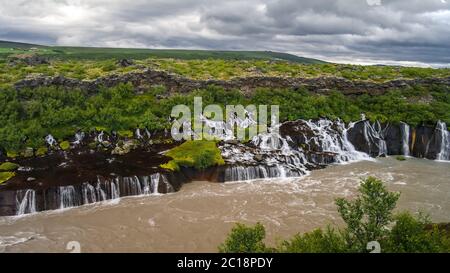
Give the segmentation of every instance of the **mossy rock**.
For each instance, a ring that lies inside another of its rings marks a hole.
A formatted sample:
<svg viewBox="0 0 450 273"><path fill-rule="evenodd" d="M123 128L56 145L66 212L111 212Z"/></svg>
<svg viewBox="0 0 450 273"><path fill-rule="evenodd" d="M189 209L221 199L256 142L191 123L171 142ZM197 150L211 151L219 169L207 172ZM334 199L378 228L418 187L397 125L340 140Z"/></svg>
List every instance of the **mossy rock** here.
<svg viewBox="0 0 450 273"><path fill-rule="evenodd" d="M13 172L0 172L0 184L1 184L9 180L15 176L15 173Z"/></svg>
<svg viewBox="0 0 450 273"><path fill-rule="evenodd" d="M160 167L171 170L178 170L180 166L189 167L193 167L197 169L205 169L212 166L222 165L225 164L224 159L222 158L220 149L216 145L216 141L210 141L201 140L197 141L187 141L180 145L168 151L165 155L174 159L165 164L160 165Z"/></svg>
<svg viewBox="0 0 450 273"><path fill-rule="evenodd" d="M132 138L133 136L133 132L129 130L121 130L116 133L121 137L123 137Z"/></svg>
<svg viewBox="0 0 450 273"><path fill-rule="evenodd" d="M19 167L19 165L15 163L10 162L6 162L0 165L0 170L1 172L6 171L13 171L18 169Z"/></svg>
<svg viewBox="0 0 450 273"><path fill-rule="evenodd" d="M406 158L407 157L403 156L399 155L401 156L396 156L396 160L401 161L406 161Z"/></svg>
<svg viewBox="0 0 450 273"><path fill-rule="evenodd" d="M34 156L34 149L32 148L27 148L21 152L20 155L26 158L29 158Z"/></svg>
<svg viewBox="0 0 450 273"><path fill-rule="evenodd" d="M70 145L69 141L64 141L59 144L59 145L61 149L65 151L69 149L70 149Z"/></svg>
<svg viewBox="0 0 450 273"><path fill-rule="evenodd" d="M48 148L44 147L41 147L37 149L35 153L35 156L40 157L46 155L48 152Z"/></svg>
<svg viewBox="0 0 450 273"><path fill-rule="evenodd" d="M13 151L7 151L7 157L11 158L15 158L19 156L19 155L17 152Z"/></svg>
<svg viewBox="0 0 450 273"><path fill-rule="evenodd" d="M178 171L180 167L179 166L175 160L172 160L167 163L163 164L160 165L161 168L166 169L172 171Z"/></svg>

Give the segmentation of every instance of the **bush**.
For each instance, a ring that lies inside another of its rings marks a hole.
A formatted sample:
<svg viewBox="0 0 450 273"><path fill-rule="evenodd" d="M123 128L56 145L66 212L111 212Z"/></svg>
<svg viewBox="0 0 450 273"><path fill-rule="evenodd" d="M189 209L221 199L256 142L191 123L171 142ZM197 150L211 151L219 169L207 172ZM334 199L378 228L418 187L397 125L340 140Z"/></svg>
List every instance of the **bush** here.
<svg viewBox="0 0 450 273"><path fill-rule="evenodd" d="M351 201L341 198L336 199L336 204L340 215L346 224L345 233L346 240L349 247L357 251L365 251L368 242L373 241L380 241L388 232L388 225L392 220L393 215L392 212L395 207L400 195L399 193L388 192L381 180L377 179L373 177L369 177L362 182L358 190L360 194L355 200Z"/></svg>
<svg viewBox="0 0 450 273"><path fill-rule="evenodd" d="M262 224L258 223L253 227L249 227L245 225L237 223L235 227L232 229L225 242L219 246L219 252L224 253L254 253L269 252L265 245L263 241L265 237L265 229Z"/></svg>
<svg viewBox="0 0 450 273"><path fill-rule="evenodd" d="M417 217L415 217L408 212L399 213L395 218L396 222L394 226L382 246L385 252L404 253L413 253L450 252L450 239L445 231L441 231L436 226L431 224L427 217L425 217L421 214ZM431 226L431 229L427 230L427 226Z"/></svg>
<svg viewBox="0 0 450 273"><path fill-rule="evenodd" d="M328 228L324 231L321 229L317 229L309 233L295 235L292 239L283 241L278 249L282 252L289 253L342 253L347 251L347 246L345 241L341 233L330 227L326 227Z"/></svg>

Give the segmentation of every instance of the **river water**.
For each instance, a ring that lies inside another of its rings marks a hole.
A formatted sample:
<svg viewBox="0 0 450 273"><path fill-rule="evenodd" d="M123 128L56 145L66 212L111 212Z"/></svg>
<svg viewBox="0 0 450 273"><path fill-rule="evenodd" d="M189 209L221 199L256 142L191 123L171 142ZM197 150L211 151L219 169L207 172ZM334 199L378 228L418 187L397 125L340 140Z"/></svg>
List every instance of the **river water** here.
<svg viewBox="0 0 450 273"><path fill-rule="evenodd" d="M267 233L267 243L272 244L283 238L329 224L342 225L334 204L335 197L353 197L361 178L372 175L384 180L390 190L401 191L398 210L422 211L430 214L431 218L434 222L450 222L450 163L410 158L403 162L390 158L382 158L372 161L365 161L342 165L333 165L321 170L313 171L309 176L295 179L278 179L244 182L236 182L223 184L197 181L184 185L180 191L172 194L131 197L64 210L43 212L17 217L0 217L0 252L69 252L68 247L74 240L82 252L215 252L236 221L251 224L258 222L265 224Z"/></svg>

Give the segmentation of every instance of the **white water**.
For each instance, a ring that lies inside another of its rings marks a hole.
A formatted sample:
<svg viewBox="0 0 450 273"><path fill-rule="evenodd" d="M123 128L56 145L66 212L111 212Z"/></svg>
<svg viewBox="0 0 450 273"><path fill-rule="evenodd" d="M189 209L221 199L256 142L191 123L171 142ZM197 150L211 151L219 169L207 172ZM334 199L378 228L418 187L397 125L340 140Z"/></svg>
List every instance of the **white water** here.
<svg viewBox="0 0 450 273"><path fill-rule="evenodd" d="M347 128L344 123L340 121L333 122L325 119L322 119L315 122L311 121L307 121L308 125L315 134L315 136L308 141L312 142L321 147L322 151L336 153L336 159L337 163L341 163L357 161L364 160L369 160L371 159L369 155L365 153L357 151L356 150L353 145L348 139L347 134L349 129L353 127L355 123L350 123ZM336 131L333 126L338 128Z"/></svg>
<svg viewBox="0 0 450 273"><path fill-rule="evenodd" d="M22 215L36 212L36 195L34 190L29 189L27 190L26 190L24 195L21 201L19 201L16 196L16 200L17 206L18 207L17 211L17 215Z"/></svg>
<svg viewBox="0 0 450 273"><path fill-rule="evenodd" d="M75 190L74 186L62 186L60 187L59 188L60 208L61 209L63 209L77 206L79 205L76 199Z"/></svg>
<svg viewBox="0 0 450 273"><path fill-rule="evenodd" d="M444 161L450 160L450 135L446 125L444 122L439 121L437 124L437 129L441 134L441 147L440 151L437 156L437 160Z"/></svg>
<svg viewBox="0 0 450 273"><path fill-rule="evenodd" d="M46 143L50 146L52 147L57 145L57 142L52 135L51 136L50 134L46 136L45 139Z"/></svg>
<svg viewBox="0 0 450 273"><path fill-rule="evenodd" d="M409 156L410 154L409 142L410 136L410 126L407 124L402 122L401 124L402 142L402 151L404 156Z"/></svg>

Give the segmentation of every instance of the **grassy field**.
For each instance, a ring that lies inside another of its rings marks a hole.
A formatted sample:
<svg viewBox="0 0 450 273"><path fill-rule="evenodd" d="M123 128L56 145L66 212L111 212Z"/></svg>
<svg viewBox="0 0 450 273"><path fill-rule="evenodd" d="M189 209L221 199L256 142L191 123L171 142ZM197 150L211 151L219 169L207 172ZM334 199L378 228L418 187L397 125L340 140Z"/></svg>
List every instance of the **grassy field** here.
<svg viewBox="0 0 450 273"><path fill-rule="evenodd" d="M27 53L33 53L46 56L51 58L63 60L102 60L124 58L140 59L155 58L171 58L187 60L198 59L211 59L234 60L281 60L306 64L323 63L323 61L307 58L300 57L290 54L267 51L221 51L199 50L156 49L111 48L83 47L72 47L44 46L3 41L0 41L0 58L4 58L12 54Z"/></svg>

